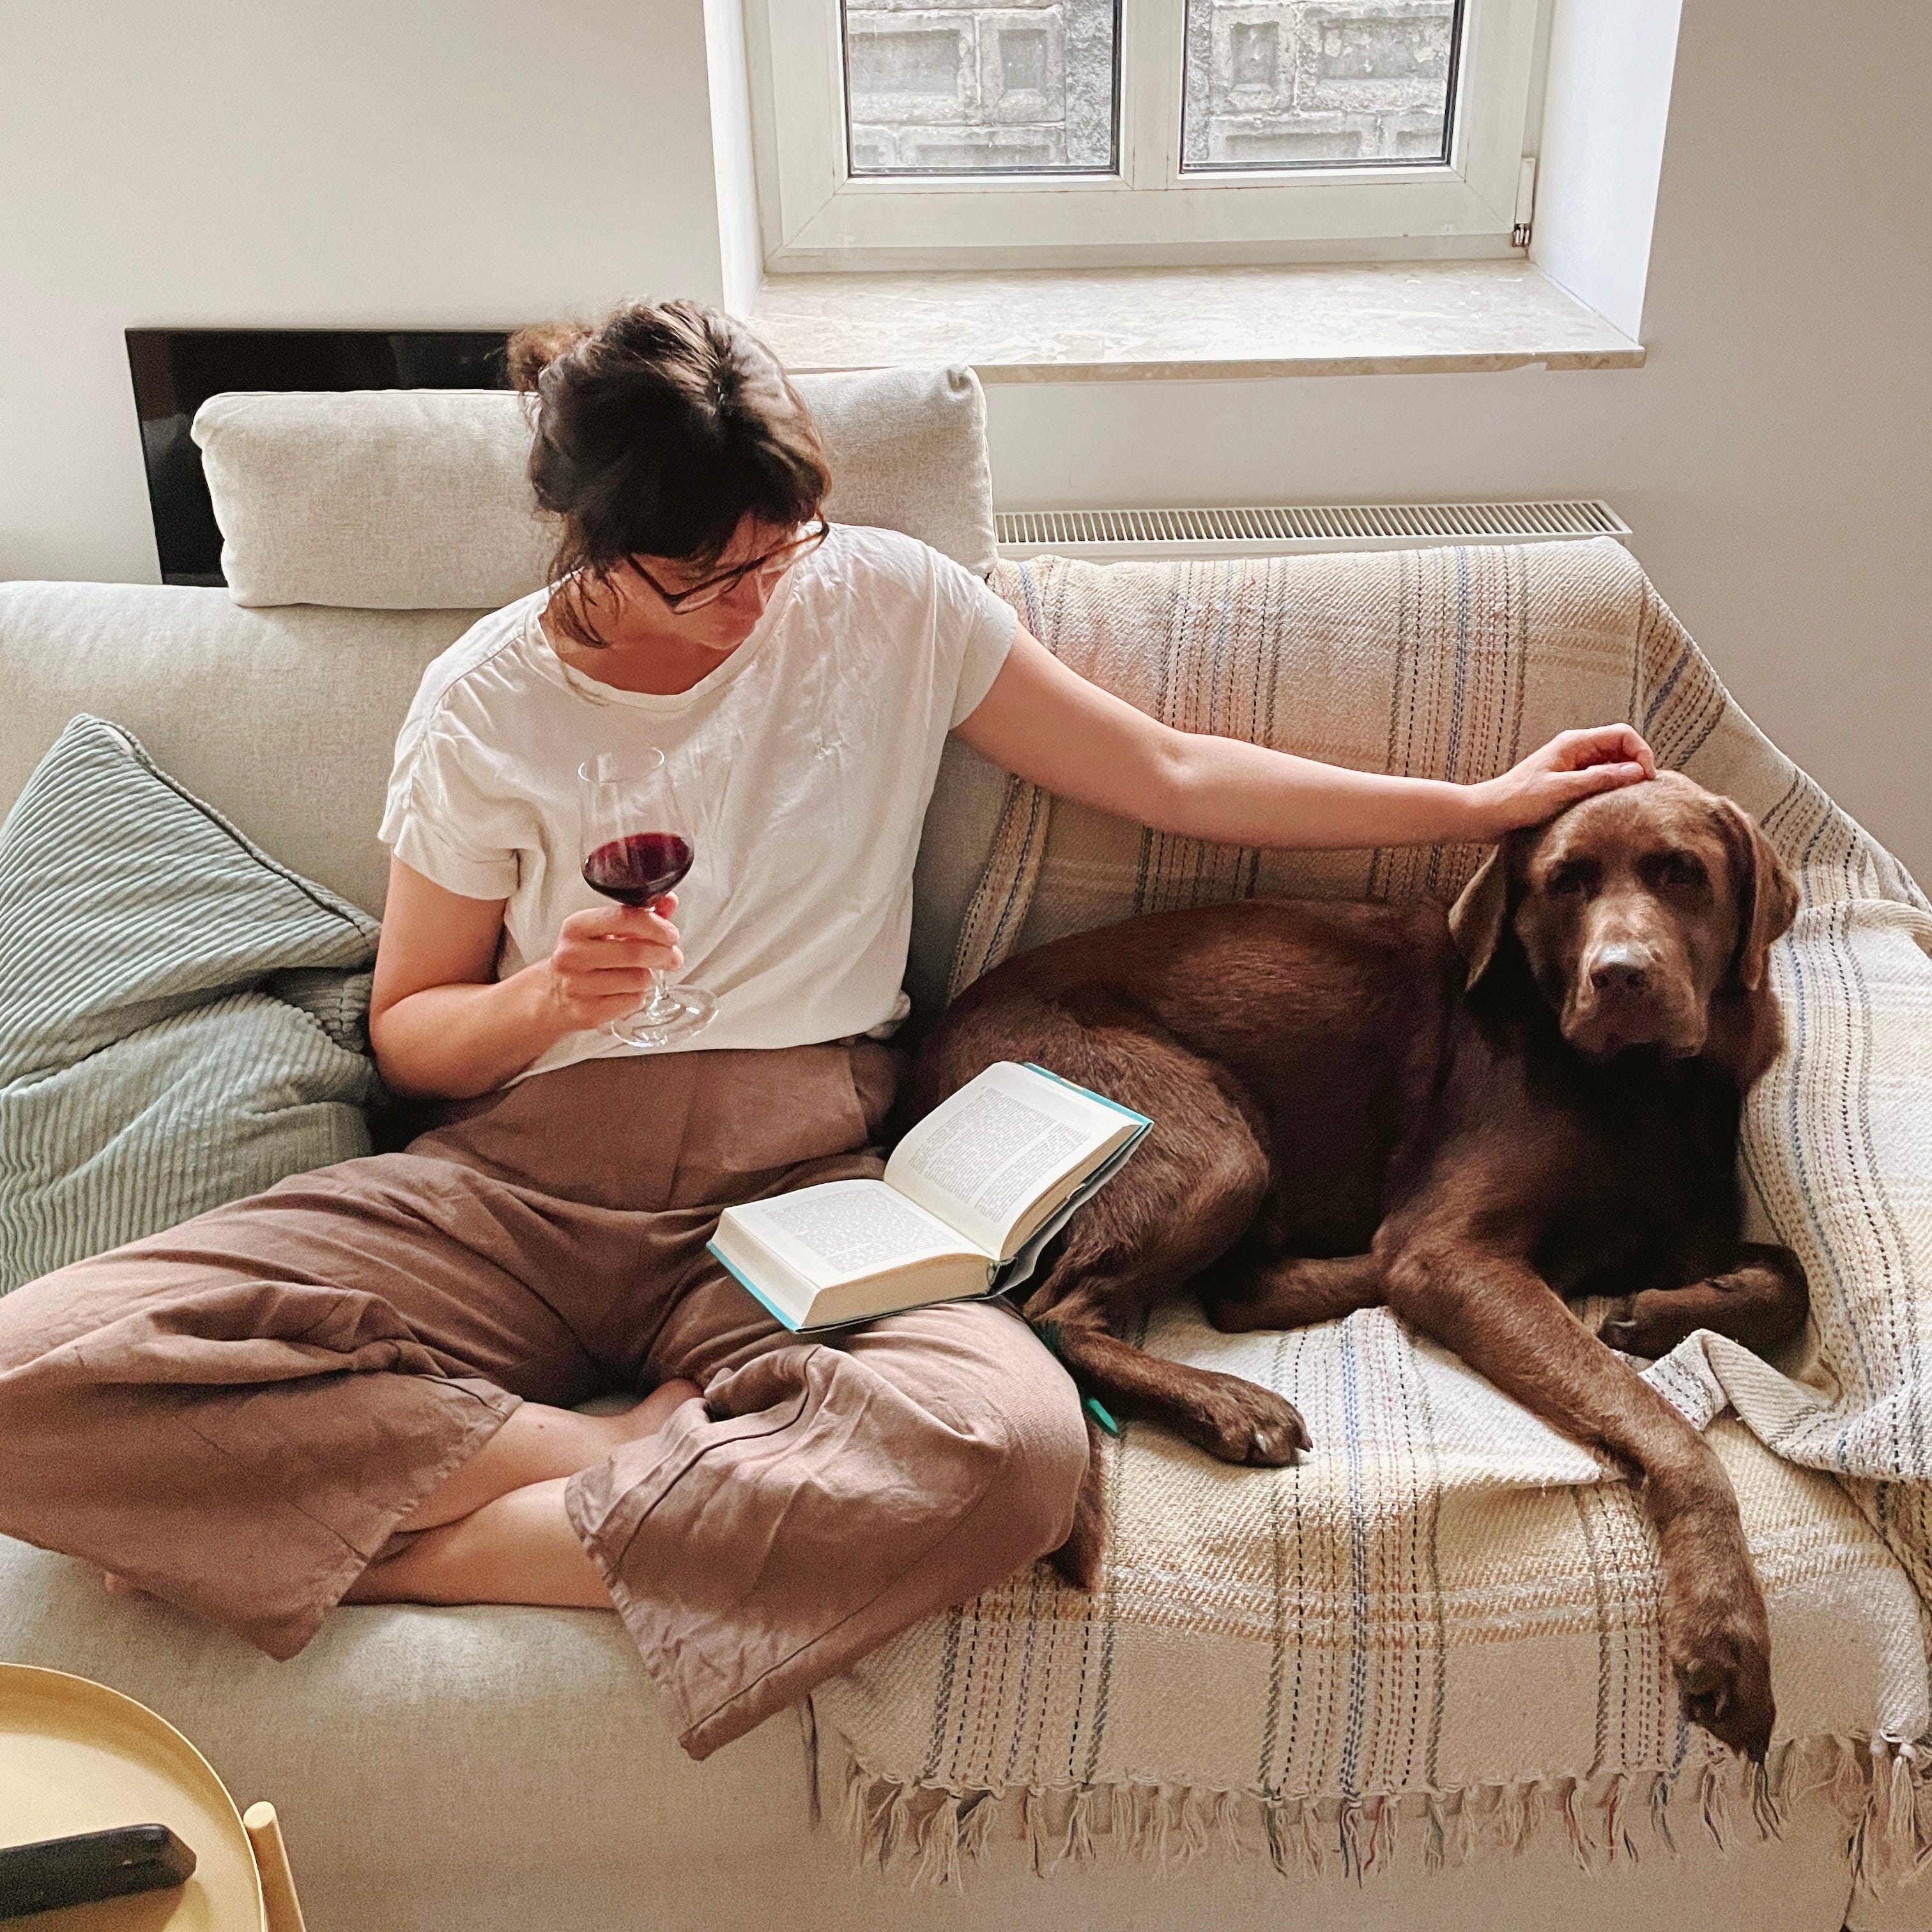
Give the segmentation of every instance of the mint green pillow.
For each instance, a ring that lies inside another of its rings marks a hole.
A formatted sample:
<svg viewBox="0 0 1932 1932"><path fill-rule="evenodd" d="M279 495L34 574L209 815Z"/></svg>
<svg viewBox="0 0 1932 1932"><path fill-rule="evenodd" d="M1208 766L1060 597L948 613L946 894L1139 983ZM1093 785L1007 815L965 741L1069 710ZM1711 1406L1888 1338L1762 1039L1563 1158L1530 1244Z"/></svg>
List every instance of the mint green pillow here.
<svg viewBox="0 0 1932 1932"><path fill-rule="evenodd" d="M297 1172L370 1151L364 1109L378 1087L364 1038L370 974L379 928L368 914L274 862L226 819L169 778L130 735L100 718L76 716L37 767L0 828L0 1294L73 1261L165 1228Z"/></svg>

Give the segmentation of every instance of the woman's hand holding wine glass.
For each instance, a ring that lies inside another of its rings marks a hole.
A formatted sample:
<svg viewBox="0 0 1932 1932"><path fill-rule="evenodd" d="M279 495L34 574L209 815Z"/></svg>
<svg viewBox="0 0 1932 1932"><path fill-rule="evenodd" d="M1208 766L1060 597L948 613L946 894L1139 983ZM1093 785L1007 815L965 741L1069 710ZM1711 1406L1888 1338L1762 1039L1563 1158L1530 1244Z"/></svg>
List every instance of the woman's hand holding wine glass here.
<svg viewBox="0 0 1932 1932"><path fill-rule="evenodd" d="M677 932L669 916L677 904L675 894L665 893L648 906L617 905L580 911L566 919L545 968L548 994L568 1030L590 1030L626 1017L646 1004L658 971L674 972L683 964Z"/></svg>
<svg viewBox="0 0 1932 1932"><path fill-rule="evenodd" d="M590 972L628 973L634 958L614 957L608 950L614 940L640 932L634 920L676 903L670 893L694 863L695 830L662 749L645 747L625 759L604 754L580 766L583 878L590 889L618 903L622 911L573 915L561 929L567 935L581 922L586 949L577 977ZM649 997L620 1012L607 1006L599 1018L607 1032L627 1045L650 1049L669 1045L703 1031L716 1013L716 998L702 988L668 983L668 974L683 963L675 929L661 920L645 931L661 943L668 938L674 957L649 963ZM602 1000L606 990L585 985L583 992ZM607 988L614 999L619 988L614 980Z"/></svg>

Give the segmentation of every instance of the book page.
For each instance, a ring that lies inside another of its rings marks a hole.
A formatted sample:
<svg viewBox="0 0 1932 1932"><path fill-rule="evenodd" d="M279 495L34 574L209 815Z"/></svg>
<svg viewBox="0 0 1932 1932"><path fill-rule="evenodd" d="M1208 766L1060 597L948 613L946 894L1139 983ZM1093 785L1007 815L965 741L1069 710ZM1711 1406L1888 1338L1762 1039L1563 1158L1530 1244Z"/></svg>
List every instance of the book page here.
<svg viewBox="0 0 1932 1932"><path fill-rule="evenodd" d="M886 1173L889 1184L947 1221L992 1255L1000 1256L1008 1234L1030 1205L1121 1131L1124 1118L1073 1090L1010 1063L1000 1063L976 1078L917 1126L896 1149Z"/></svg>
<svg viewBox="0 0 1932 1932"><path fill-rule="evenodd" d="M825 1184L764 1202L743 1204L730 1210L751 1232L771 1244L783 1258L820 1286L871 1275L935 1256L959 1253L965 1246L954 1230L878 1181L863 1180Z"/></svg>

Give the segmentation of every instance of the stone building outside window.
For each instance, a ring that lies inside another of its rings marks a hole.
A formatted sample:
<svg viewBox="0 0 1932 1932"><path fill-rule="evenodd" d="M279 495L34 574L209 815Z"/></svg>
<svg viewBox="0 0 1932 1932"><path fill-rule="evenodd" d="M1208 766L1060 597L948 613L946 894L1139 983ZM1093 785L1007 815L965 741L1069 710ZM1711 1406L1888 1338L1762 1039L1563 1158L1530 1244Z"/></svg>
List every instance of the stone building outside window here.
<svg viewBox="0 0 1932 1932"><path fill-rule="evenodd" d="M1114 0L1052 0L1030 7L993 3L910 10L894 0L844 0L845 58L850 165L854 175L1106 171L1118 154ZM1185 50L1182 169L1265 169L1444 160L1454 58L1454 0L1190 0Z"/></svg>

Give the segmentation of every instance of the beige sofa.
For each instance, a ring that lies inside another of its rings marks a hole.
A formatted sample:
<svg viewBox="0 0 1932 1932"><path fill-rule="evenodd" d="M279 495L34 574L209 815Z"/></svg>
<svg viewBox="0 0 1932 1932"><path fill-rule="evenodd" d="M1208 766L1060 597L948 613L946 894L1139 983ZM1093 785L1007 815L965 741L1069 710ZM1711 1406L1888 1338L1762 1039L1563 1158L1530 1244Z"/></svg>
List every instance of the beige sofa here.
<svg viewBox="0 0 1932 1932"><path fill-rule="evenodd" d="M1100 1840L1090 1859L1041 1858L1038 1839L997 1829L954 1884L910 1886L904 1870L859 1868L830 1784L840 1740L813 1734L812 1713L782 1718L699 1766L676 1750L631 1646L612 1616L521 1609L345 1608L298 1659L280 1665L163 1604L110 1598L85 1565L0 1539L0 1658L81 1672L148 1702L198 1742L243 1802L266 1796L279 1805L314 1932L781 1925L800 1931L1051 1924L1127 1932L1180 1925L1358 1928L1747 1926L1775 1932L1932 1925L1932 1888L1857 1892L1848 1814L1815 1792L1786 1794L1780 1835L1680 1834L1678 1852L1586 1870L1559 1830L1531 1835L1522 1851L1432 1872L1430 1860L1354 1879L1304 1876L1228 1846L1165 1868ZM0 801L9 800L70 715L85 709L125 724L166 769L286 862L380 912L384 862L373 836L394 731L423 665L485 608L530 588L542 546L512 486L520 430L502 398L218 398L201 424L234 590L26 584L0 587ZM990 496L977 386L957 373L818 380L811 394L833 446L836 514L908 528L982 570L993 562ZM1006 795L1004 778L955 747L928 817L910 982L927 1009L939 996ZM1911 1599L1898 1565L1870 1538L1865 1595Z"/></svg>

